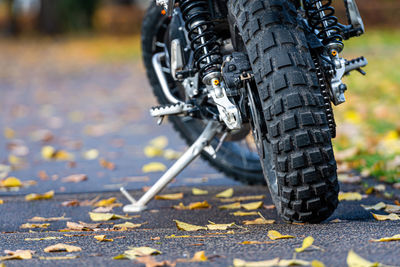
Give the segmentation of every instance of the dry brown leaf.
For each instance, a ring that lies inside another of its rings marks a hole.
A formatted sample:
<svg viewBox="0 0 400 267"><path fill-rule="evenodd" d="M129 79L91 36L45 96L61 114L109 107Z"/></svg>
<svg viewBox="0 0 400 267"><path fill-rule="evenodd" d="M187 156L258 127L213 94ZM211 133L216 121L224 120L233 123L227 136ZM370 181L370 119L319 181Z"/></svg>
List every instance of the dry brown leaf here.
<svg viewBox="0 0 400 267"><path fill-rule="evenodd" d="M273 230L269 230L268 233L268 237L272 240L284 239L295 238L294 236L288 235L283 235L281 234L277 231Z"/></svg>
<svg viewBox="0 0 400 267"><path fill-rule="evenodd" d="M207 227L194 225L183 222L176 220L174 220L178 229L184 231L194 231L203 230L207 230Z"/></svg>
<svg viewBox="0 0 400 267"><path fill-rule="evenodd" d="M174 267L176 266L176 262L172 262L168 261L165 260L161 262L157 262L152 256L143 256L135 258L137 259L135 260L140 263L145 264L145 267L168 267L166 266Z"/></svg>
<svg viewBox="0 0 400 267"><path fill-rule="evenodd" d="M155 198L157 200L178 200L183 198L184 194L182 193L173 193L175 194L170 194L156 195Z"/></svg>
<svg viewBox="0 0 400 267"><path fill-rule="evenodd" d="M79 206L80 204L81 203L77 200L68 200L70 201L65 201L60 204L65 207Z"/></svg>
<svg viewBox="0 0 400 267"><path fill-rule="evenodd" d="M263 206L263 202L261 201L257 202L253 202L244 204L240 204L242 205L240 206L246 210L255 210L261 208Z"/></svg>
<svg viewBox="0 0 400 267"><path fill-rule="evenodd" d="M109 213L113 210L114 206L110 206L106 207L99 207L93 210L92 212L97 213ZM114 203L117 204L121 204L119 203Z"/></svg>
<svg viewBox="0 0 400 267"><path fill-rule="evenodd" d="M388 215L382 215L371 213L375 219L379 221L392 220L400 220L400 216L396 214L392 213Z"/></svg>
<svg viewBox="0 0 400 267"><path fill-rule="evenodd" d="M63 216L59 217L51 217L47 218L35 216L36 217L34 217L30 219L29 220L29 221L36 222L42 222L59 221L68 220L72 218L67 218Z"/></svg>
<svg viewBox="0 0 400 267"><path fill-rule="evenodd" d="M400 234L396 234L398 235L395 235L391 237L386 237L378 239L373 239L369 241L371 242L385 242L396 241L400 241Z"/></svg>
<svg viewBox="0 0 400 267"><path fill-rule="evenodd" d="M38 194L34 193L26 195L25 198L26 202L27 201L44 200L53 198L54 194L54 191L52 190L43 194Z"/></svg>
<svg viewBox="0 0 400 267"><path fill-rule="evenodd" d="M207 195L208 193L208 191L207 190L203 190L198 188L192 188L192 194L195 195Z"/></svg>
<svg viewBox="0 0 400 267"><path fill-rule="evenodd" d="M217 208L222 209L229 209L227 210L234 209L240 209L241 207L241 203L239 202L234 203L225 205L222 205Z"/></svg>
<svg viewBox="0 0 400 267"><path fill-rule="evenodd" d="M112 242L115 240L111 239L107 239L106 236L107 235L97 235L93 237L100 242Z"/></svg>
<svg viewBox="0 0 400 267"><path fill-rule="evenodd" d="M230 198L222 199L219 200L222 202L238 202L245 201L256 200L260 200L265 198L265 195L255 195L251 196L242 196Z"/></svg>
<svg viewBox="0 0 400 267"><path fill-rule="evenodd" d="M217 194L216 197L221 198L228 198L232 197L232 196L234 192L233 188L229 188L229 189L223 191Z"/></svg>
<svg viewBox="0 0 400 267"><path fill-rule="evenodd" d="M106 169L110 170L114 170L115 168L115 164L104 159L100 159L99 162L100 166L101 166Z"/></svg>
<svg viewBox="0 0 400 267"><path fill-rule="evenodd" d="M67 224L66 225L69 230L82 231L92 231L100 226L100 224L90 224L82 222L77 223L73 222L67 222Z"/></svg>
<svg viewBox="0 0 400 267"><path fill-rule="evenodd" d="M385 210L384 211L388 213L400 213L400 206L396 205L386 204Z"/></svg>
<svg viewBox="0 0 400 267"><path fill-rule="evenodd" d="M25 223L20 226L21 229L27 229L42 228L46 228L51 225L48 223L41 224L37 224Z"/></svg>
<svg viewBox="0 0 400 267"><path fill-rule="evenodd" d="M59 243L54 245L46 247L44 250L44 252L50 253L51 252L78 252L83 250L80 248L81 247L69 245L61 243Z"/></svg>
<svg viewBox="0 0 400 267"><path fill-rule="evenodd" d="M345 192L340 192L338 198L339 201L358 201L363 199L363 197L360 193L356 192L349 192L343 193Z"/></svg>
<svg viewBox="0 0 400 267"><path fill-rule="evenodd" d="M62 182L67 182L78 183L84 181L86 181L88 178L88 176L84 174L72 174L74 175L70 175L66 177L62 178Z"/></svg>
<svg viewBox="0 0 400 267"><path fill-rule="evenodd" d="M8 253L8 256L0 256L0 261L7 260L21 260L32 259L32 254L36 253L35 252L31 250L18 250L14 251L6 250L4 251L7 255Z"/></svg>
<svg viewBox="0 0 400 267"><path fill-rule="evenodd" d="M197 252L196 252L191 260L193 262L203 262L208 260L208 257L206 256L204 251L199 251Z"/></svg>
<svg viewBox="0 0 400 267"><path fill-rule="evenodd" d="M143 173L160 172L164 172L167 168L163 163L157 162L152 162L147 164L142 167L142 171Z"/></svg>

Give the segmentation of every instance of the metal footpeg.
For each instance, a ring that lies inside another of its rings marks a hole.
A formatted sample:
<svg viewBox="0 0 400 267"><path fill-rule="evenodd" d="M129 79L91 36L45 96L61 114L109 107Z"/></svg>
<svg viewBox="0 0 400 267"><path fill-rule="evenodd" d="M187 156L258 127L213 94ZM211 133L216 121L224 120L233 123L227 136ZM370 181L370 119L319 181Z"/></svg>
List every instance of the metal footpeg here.
<svg viewBox="0 0 400 267"><path fill-rule="evenodd" d="M161 117L171 115L183 115L194 108L193 107L192 105L186 104L181 102L176 104L165 105L154 107L150 109L150 115L153 117Z"/></svg>
<svg viewBox="0 0 400 267"><path fill-rule="evenodd" d="M349 74L351 71L356 70L360 72L360 73L364 75L366 74L361 68L366 66L368 63L367 59L363 57L361 57L351 60L346 60L345 67L345 74Z"/></svg>

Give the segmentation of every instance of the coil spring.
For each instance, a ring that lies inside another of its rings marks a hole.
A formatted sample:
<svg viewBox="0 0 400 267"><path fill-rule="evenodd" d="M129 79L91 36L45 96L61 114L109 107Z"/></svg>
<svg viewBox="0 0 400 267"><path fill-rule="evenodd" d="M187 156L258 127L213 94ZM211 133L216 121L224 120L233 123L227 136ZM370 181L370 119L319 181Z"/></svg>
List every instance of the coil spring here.
<svg viewBox="0 0 400 267"><path fill-rule="evenodd" d="M209 9L207 0L180 0L180 6L185 22L185 26L188 32L188 37L191 43L191 48L194 54L195 64L202 79L209 73L215 71L219 71L222 61L222 57L219 44L217 40L217 36L214 30L214 25L211 21L211 15Z"/></svg>
<svg viewBox="0 0 400 267"><path fill-rule="evenodd" d="M309 24L313 31L316 30L319 32L317 37L322 40L323 45L333 48L339 52L343 49L343 38L341 34L342 30L338 24L338 19L334 16L335 10L331 5L333 0L310 0L305 2L305 9Z"/></svg>

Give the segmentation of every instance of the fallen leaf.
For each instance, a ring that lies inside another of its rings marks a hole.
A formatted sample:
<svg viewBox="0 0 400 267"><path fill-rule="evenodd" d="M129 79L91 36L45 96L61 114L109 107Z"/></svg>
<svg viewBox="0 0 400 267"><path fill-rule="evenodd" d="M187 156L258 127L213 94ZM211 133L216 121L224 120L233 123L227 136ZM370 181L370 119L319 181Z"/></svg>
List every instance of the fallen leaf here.
<svg viewBox="0 0 400 267"><path fill-rule="evenodd" d="M0 179L3 179L8 176L9 172L11 172L12 169L11 166L6 165L2 164L0 164ZM1 181L0 184L1 186Z"/></svg>
<svg viewBox="0 0 400 267"><path fill-rule="evenodd" d="M204 190L196 188L192 188L192 194L195 195L207 195L208 193L208 191L206 190Z"/></svg>
<svg viewBox="0 0 400 267"><path fill-rule="evenodd" d="M361 176L357 175L356 176L352 175L345 173L347 174L339 174L338 176L338 180L343 183L347 183L351 184L353 183L357 183L361 182L362 178Z"/></svg>
<svg viewBox="0 0 400 267"><path fill-rule="evenodd" d="M147 164L142 167L142 171L143 173L158 172L164 172L167 168L163 163L157 162L152 162Z"/></svg>
<svg viewBox="0 0 400 267"><path fill-rule="evenodd" d="M396 214L392 213L388 215L382 215L371 213L375 219L379 221L392 220L400 220L400 216Z"/></svg>
<svg viewBox="0 0 400 267"><path fill-rule="evenodd" d="M100 200L93 205L93 206L98 207L104 207L112 205L117 199L114 197L110 197L112 198Z"/></svg>
<svg viewBox="0 0 400 267"><path fill-rule="evenodd" d="M400 206L396 205L386 204L385 210L384 211L388 213L400 213Z"/></svg>
<svg viewBox="0 0 400 267"><path fill-rule="evenodd" d="M114 206L109 206L105 207L98 207L91 212L98 213L109 213L113 210ZM114 203L117 204L121 204L119 203Z"/></svg>
<svg viewBox="0 0 400 267"><path fill-rule="evenodd" d="M38 194L34 193L26 195L25 198L26 201L43 200L49 199L53 198L54 194L54 191L52 190L43 194Z"/></svg>
<svg viewBox="0 0 400 267"><path fill-rule="evenodd" d="M167 137L163 136L159 136L159 137L153 139L148 143L152 146L160 149L164 149L168 144L168 140Z"/></svg>
<svg viewBox="0 0 400 267"><path fill-rule="evenodd" d="M5 127L4 131L3 133L5 138L10 139L16 138L15 137L15 131L12 129L8 127Z"/></svg>
<svg viewBox="0 0 400 267"><path fill-rule="evenodd" d="M36 217L34 217L30 219L29 220L29 221L36 222L42 222L59 221L68 220L72 218L67 218L63 216L59 217L51 217L47 218L35 216Z"/></svg>
<svg viewBox="0 0 400 267"><path fill-rule="evenodd" d="M99 213L89 212L90 217L92 221L106 221L118 219L130 219L134 217L128 216L126 216L109 213Z"/></svg>
<svg viewBox="0 0 400 267"><path fill-rule="evenodd" d="M92 149L85 151L83 154L83 158L87 160L93 160L97 159L99 155L99 151L96 149Z"/></svg>
<svg viewBox="0 0 400 267"><path fill-rule="evenodd" d="M237 244L249 245L250 243L250 245L253 244L270 244L275 242L269 241L243 241Z"/></svg>
<svg viewBox="0 0 400 267"><path fill-rule="evenodd" d="M187 231L192 231L205 230L209 229L207 227L194 225L183 222L176 220L174 220L178 229L180 230Z"/></svg>
<svg viewBox="0 0 400 267"><path fill-rule="evenodd" d="M340 192L338 198L339 201L357 201L362 200L363 196L360 193L356 192L349 192L343 193L345 192Z"/></svg>
<svg viewBox="0 0 400 267"><path fill-rule="evenodd" d="M369 241L373 242L385 242L396 241L400 241L400 234L396 234L398 235L395 235L391 237L386 237L378 239L373 239Z"/></svg>
<svg viewBox="0 0 400 267"><path fill-rule="evenodd" d="M224 205L219 206L218 208L221 209L240 209L241 207L241 203L239 202L235 202L235 203Z"/></svg>
<svg viewBox="0 0 400 267"><path fill-rule="evenodd" d="M239 259L234 259L233 262L233 266L236 267L269 267L278 266L279 262L279 258L277 258L270 260L260 261L254 262L256 261L249 262Z"/></svg>
<svg viewBox="0 0 400 267"><path fill-rule="evenodd" d="M140 227L144 224L135 224L131 222L126 222L122 224L117 224L113 226L113 229L131 229Z"/></svg>
<svg viewBox="0 0 400 267"><path fill-rule="evenodd" d="M84 174L73 174L75 175L70 175L66 177L62 178L62 182L67 182L78 183L84 181L86 181L88 178L88 176Z"/></svg>
<svg viewBox="0 0 400 267"><path fill-rule="evenodd" d="M70 256L63 256L47 257L39 257L40 260L66 260L75 259L79 257L78 255L72 255Z"/></svg>
<svg viewBox="0 0 400 267"><path fill-rule="evenodd" d="M376 204L371 206L361 204L362 207L366 210L381 210L385 208L386 206L387 205L383 202L380 202Z"/></svg>
<svg viewBox="0 0 400 267"><path fill-rule="evenodd" d="M4 180L0 181L0 186L3 187L11 188L12 187L21 187L22 185L22 183L18 178L14 177L9 177Z"/></svg>
<svg viewBox="0 0 400 267"><path fill-rule="evenodd" d="M279 261L279 265L277 265L281 267L292 266L309 266L310 264L310 262L298 259L293 259L285 260L283 259Z"/></svg>
<svg viewBox="0 0 400 267"><path fill-rule="evenodd" d="M151 158L158 157L163 155L163 150L159 148L152 146L146 146L144 149L144 153L146 157Z"/></svg>
<svg viewBox="0 0 400 267"><path fill-rule="evenodd" d="M64 150L56 150L54 147L50 146L43 146L41 152L43 159L48 160L52 160L67 161L72 160L74 159L73 155Z"/></svg>
<svg viewBox="0 0 400 267"><path fill-rule="evenodd" d="M81 247L69 245L61 243L59 243L54 245L46 247L44 250L44 252L50 253L51 252L78 252L83 250L80 248Z"/></svg>
<svg viewBox="0 0 400 267"><path fill-rule="evenodd" d="M265 195L255 195L251 196L242 196L230 198L222 199L219 200L222 202L238 202L245 201L256 200L260 200L265 198Z"/></svg>
<svg viewBox="0 0 400 267"><path fill-rule="evenodd" d="M100 159L99 162L100 166L101 166L106 169L110 170L114 170L115 168L115 164L104 159Z"/></svg>
<svg viewBox="0 0 400 267"><path fill-rule="evenodd" d="M311 267L325 267L324 263L321 263L323 262L317 260L313 260L311 263Z"/></svg>
<svg viewBox="0 0 400 267"><path fill-rule="evenodd" d="M170 194L156 195L155 198L157 200L175 200L182 199L184 195L183 193L173 193L175 194Z"/></svg>
<svg viewBox="0 0 400 267"><path fill-rule="evenodd" d="M21 260L32 259L32 254L36 253L35 252L31 250L18 250L14 251L7 250L3 251L10 256L0 256L0 261L7 260Z"/></svg>
<svg viewBox="0 0 400 267"><path fill-rule="evenodd" d="M221 198L228 198L232 197L232 196L234 192L233 188L229 188L229 189L223 191L217 194L216 197Z"/></svg>
<svg viewBox="0 0 400 267"><path fill-rule="evenodd" d="M81 203L77 200L68 200L70 201L65 201L60 204L65 207L79 206L80 204Z"/></svg>
<svg viewBox="0 0 400 267"><path fill-rule="evenodd" d="M146 267L164 267L168 266L175 267L177 263L168 261L165 260L161 262L157 262L152 256L142 256L136 258L136 261L140 263L145 264Z"/></svg>
<svg viewBox="0 0 400 267"><path fill-rule="evenodd" d="M352 250L350 250L347 257L347 261L348 267L376 267L380 266L380 263L376 262L374 263L370 262L367 260L358 255Z"/></svg>
<svg viewBox="0 0 400 267"><path fill-rule="evenodd" d="M135 259L138 257L154 255L158 255L162 253L161 252L155 249L148 247L130 247L128 251L127 249L124 253L117 256L112 259Z"/></svg>
<svg viewBox="0 0 400 267"><path fill-rule="evenodd" d="M246 225L258 225L271 224L275 223L275 220L267 220L263 218L258 218L254 220L247 220L243 221L243 224Z"/></svg>
<svg viewBox="0 0 400 267"><path fill-rule="evenodd" d="M19 227L22 229L26 229L41 228L46 228L51 225L48 223L40 224L36 224L26 223L24 224L23 224Z"/></svg>
<svg viewBox="0 0 400 267"><path fill-rule="evenodd" d="M306 237L303 241L302 246L301 248L295 248L295 251L298 253L302 252L311 246L312 246L313 242L314 242L314 238L310 236Z"/></svg>
<svg viewBox="0 0 400 267"><path fill-rule="evenodd" d="M39 241L52 240L61 239L64 237L60 237L50 236L49 237L35 238L27 238L23 239L26 241Z"/></svg>
<svg viewBox="0 0 400 267"><path fill-rule="evenodd" d="M230 214L233 214L231 215L238 216L250 216L257 215L259 214L255 211L249 212L238 211Z"/></svg>
<svg viewBox="0 0 400 267"><path fill-rule="evenodd" d="M217 224L212 222L208 222L211 223L207 225L208 230L227 230L227 229L232 227L235 226L235 223L221 224Z"/></svg>
<svg viewBox="0 0 400 267"><path fill-rule="evenodd" d="M191 260L193 262L203 262L208 260L208 257L206 256L204 251L198 251L200 252L196 252Z"/></svg>
<svg viewBox="0 0 400 267"><path fill-rule="evenodd" d="M163 157L168 160L176 160L180 158L182 154L181 152L173 150L174 149L165 149L163 153Z"/></svg>
<svg viewBox="0 0 400 267"><path fill-rule="evenodd" d="M73 222L67 222L66 225L69 230L82 231L92 231L100 226L100 224L90 224L82 222L77 223Z"/></svg>
<svg viewBox="0 0 400 267"><path fill-rule="evenodd" d="M241 204L241 207L245 209L246 210L255 210L261 208L263 206L263 202L261 201L257 202L255 202L243 204Z"/></svg>
<svg viewBox="0 0 400 267"><path fill-rule="evenodd" d="M0 199L0 205L4 204L4 200Z"/></svg>
<svg viewBox="0 0 400 267"><path fill-rule="evenodd" d="M112 242L115 240L111 239L107 239L106 236L107 235L97 235L93 237L100 242Z"/></svg>
<svg viewBox="0 0 400 267"><path fill-rule="evenodd" d="M182 210L186 210L203 209L209 208L211 207L207 201L202 201L204 202L197 202L191 203L187 206L183 205L183 203L181 203L178 205L173 206L174 209Z"/></svg>
<svg viewBox="0 0 400 267"><path fill-rule="evenodd" d="M272 240L284 239L295 238L294 236L288 235L283 235L281 234L277 231L273 230L269 230L268 233L268 237Z"/></svg>

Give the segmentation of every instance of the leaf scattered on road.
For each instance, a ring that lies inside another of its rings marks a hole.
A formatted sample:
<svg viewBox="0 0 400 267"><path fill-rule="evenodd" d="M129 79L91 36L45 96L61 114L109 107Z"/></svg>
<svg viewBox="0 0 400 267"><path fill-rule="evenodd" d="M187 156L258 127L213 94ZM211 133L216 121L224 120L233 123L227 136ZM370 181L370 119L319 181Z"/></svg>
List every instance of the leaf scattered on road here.
<svg viewBox="0 0 400 267"><path fill-rule="evenodd" d="M193 262L204 262L208 260L208 258L205 254L205 251L199 251L197 252L196 252L191 260Z"/></svg>
<svg viewBox="0 0 400 267"><path fill-rule="evenodd" d="M204 202L198 202L190 203L190 204L186 206L182 203L179 203L179 205L174 205L173 208L179 210L189 210L202 209L206 209L211 207L209 203L206 201L202 201Z"/></svg>
<svg viewBox="0 0 400 267"><path fill-rule="evenodd" d="M70 175L66 177L62 178L62 182L77 183L84 181L86 181L88 178L89 177L85 174L72 174L74 175Z"/></svg>
<svg viewBox="0 0 400 267"><path fill-rule="evenodd" d="M28 220L34 222L44 222L59 221L68 220L72 218L67 218L63 216L59 217L50 217L48 218L35 216Z"/></svg>
<svg viewBox="0 0 400 267"><path fill-rule="evenodd" d="M301 253L302 252L308 248L313 245L314 239L313 237L309 236L307 237L303 240L302 247L298 248L295 248L295 250L297 253Z"/></svg>
<svg viewBox="0 0 400 267"><path fill-rule="evenodd" d="M43 146L41 152L43 159L48 160L67 161L72 161L74 158L74 156L68 152L64 150L56 150L54 147L50 146Z"/></svg>
<svg viewBox="0 0 400 267"><path fill-rule="evenodd" d="M178 229L184 231L192 231L205 230L209 229L207 227L194 225L179 221L180 220L174 220Z"/></svg>
<svg viewBox="0 0 400 267"><path fill-rule="evenodd" d="M107 235L97 235L93 237L100 242L112 242L115 240L111 239L107 239L106 236Z"/></svg>
<svg viewBox="0 0 400 267"><path fill-rule="evenodd" d="M254 211L250 212L239 211L231 213L232 215L237 216L249 216L258 215L258 212Z"/></svg>
<svg viewBox="0 0 400 267"><path fill-rule="evenodd" d="M246 210L256 210L262 207L263 206L263 202L261 201L257 201L259 202L253 202L244 204L240 204L242 205L240 206Z"/></svg>
<svg viewBox="0 0 400 267"><path fill-rule="evenodd" d="M294 236L288 235L283 235L277 231L273 230L269 230L268 233L268 237L272 240L284 239L295 238Z"/></svg>
<svg viewBox="0 0 400 267"><path fill-rule="evenodd" d="M392 221L396 220L400 220L400 216L396 214L392 213L388 215L382 215L371 213L375 219L379 221L392 220Z"/></svg>
<svg viewBox="0 0 400 267"><path fill-rule="evenodd" d="M340 192L338 197L339 201L358 201L363 199L363 197L360 193L356 192L349 192L343 193L345 192Z"/></svg>
<svg viewBox="0 0 400 267"><path fill-rule="evenodd" d="M113 229L118 229L123 230L128 229L132 229L140 227L144 224L143 223L141 224L135 224L131 222L126 222L122 224L117 224L113 226Z"/></svg>
<svg viewBox="0 0 400 267"><path fill-rule="evenodd" d="M348 267L377 267L381 265L377 262L374 263L367 260L358 255L352 250L350 250L347 257L347 261Z"/></svg>
<svg viewBox="0 0 400 267"><path fill-rule="evenodd" d="M79 257L78 255L72 255L70 256L62 256L46 257L39 257L40 260L68 260L75 259Z"/></svg>
<svg viewBox="0 0 400 267"><path fill-rule="evenodd" d="M258 218L254 220L247 220L243 221L243 224L246 225L257 225L274 224L275 222L275 220L267 220L264 218Z"/></svg>
<svg viewBox="0 0 400 267"><path fill-rule="evenodd" d="M228 188L230 189L227 189L217 194L216 197L221 198L228 198L232 197L234 192L233 188Z"/></svg>
<svg viewBox="0 0 400 267"><path fill-rule="evenodd" d="M22 185L22 183L18 178L14 177L9 177L4 180L0 181L0 187L4 187L8 188L15 187L21 187Z"/></svg>
<svg viewBox="0 0 400 267"><path fill-rule="evenodd" d="M232 209L240 209L241 207L241 203L239 202L235 202L235 203L224 205L222 205L217 208L222 209L224 210L225 209L231 210Z"/></svg>
<svg viewBox="0 0 400 267"><path fill-rule="evenodd" d="M44 252L50 253L51 252L78 252L83 250L79 247L66 244L60 243L54 245L46 247L44 250Z"/></svg>
<svg viewBox="0 0 400 267"><path fill-rule="evenodd" d="M208 230L227 230L227 229L232 227L235 226L235 223L221 224L217 224L212 222L208 222L211 223L207 225Z"/></svg>
<svg viewBox="0 0 400 267"><path fill-rule="evenodd" d="M252 196L242 196L230 198L222 199L219 200L222 202L239 202L243 201L260 200L265 198L265 196L263 195L256 195Z"/></svg>
<svg viewBox="0 0 400 267"><path fill-rule="evenodd" d="M25 198L26 201L45 200L48 199L52 199L54 195L54 191L52 190L42 194L38 194L34 193L26 195Z"/></svg>
<svg viewBox="0 0 400 267"><path fill-rule="evenodd" d="M160 136L158 137L153 139L148 143L152 146L157 148L162 149L166 148L168 144L168 138L165 136Z"/></svg>
<svg viewBox="0 0 400 267"><path fill-rule="evenodd" d="M198 188L192 188L192 194L195 195L207 195L208 193L208 191L207 190L203 190Z"/></svg>
<svg viewBox="0 0 400 267"><path fill-rule="evenodd" d="M277 258L270 260L260 261L254 262L256 261L249 262L239 259L234 259L233 264L234 267L266 267L279 266L279 258Z"/></svg>
<svg viewBox="0 0 400 267"><path fill-rule="evenodd" d="M3 251L9 256L0 256L0 261L7 260L21 260L32 259L32 254L36 253L35 252L31 250L18 250L14 251L7 250Z"/></svg>
<svg viewBox="0 0 400 267"><path fill-rule="evenodd" d="M157 200L178 200L183 198L184 194L182 193L173 193L175 194L170 194L156 195L155 198Z"/></svg>
<svg viewBox="0 0 400 267"><path fill-rule="evenodd" d="M61 239L64 237L60 237L50 236L49 237L35 238L26 238L23 240L28 241L38 241L53 240Z"/></svg>
<svg viewBox="0 0 400 267"><path fill-rule="evenodd" d="M99 151L96 149L91 149L89 150L88 150L84 152L83 151L83 155L82 153L84 159L89 160L93 160L97 159L99 155Z"/></svg>
<svg viewBox="0 0 400 267"><path fill-rule="evenodd" d="M385 208L386 206L387 205L383 202L380 202L374 205L365 205L361 204L362 207L366 210L381 210Z"/></svg>
<svg viewBox="0 0 400 267"><path fill-rule="evenodd" d="M373 239L369 241L371 242L385 242L396 241L400 241L400 234L396 234L398 235L395 235L391 237L386 237L378 239Z"/></svg>
<svg viewBox="0 0 400 267"><path fill-rule="evenodd" d="M158 250L148 247L130 247L128 251L127 249L124 253L114 257L113 259L119 260L122 259L135 259L138 257L154 255L158 255L162 253Z"/></svg>
<svg viewBox="0 0 400 267"><path fill-rule="evenodd" d="M163 163L157 162L152 162L147 164L142 167L142 171L143 173L160 172L164 172L167 168Z"/></svg>
<svg viewBox="0 0 400 267"><path fill-rule="evenodd" d="M42 228L46 228L50 226L50 224L48 223L41 224L37 224L25 223L20 226L21 229L27 229Z"/></svg>
<svg viewBox="0 0 400 267"><path fill-rule="evenodd" d="M128 216L120 215L109 213L99 213L89 212L89 215L92 221L106 221L120 219L130 219L134 217Z"/></svg>
<svg viewBox="0 0 400 267"><path fill-rule="evenodd" d="M115 168L115 164L102 158L102 159L99 160L99 162L100 166L101 166L106 169L110 170L114 170Z"/></svg>

